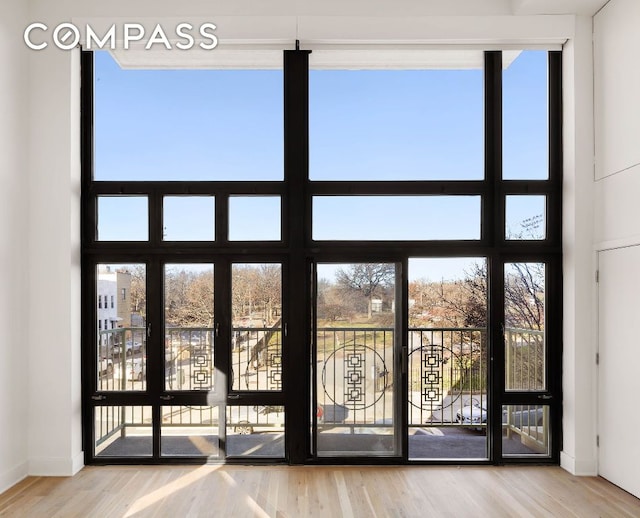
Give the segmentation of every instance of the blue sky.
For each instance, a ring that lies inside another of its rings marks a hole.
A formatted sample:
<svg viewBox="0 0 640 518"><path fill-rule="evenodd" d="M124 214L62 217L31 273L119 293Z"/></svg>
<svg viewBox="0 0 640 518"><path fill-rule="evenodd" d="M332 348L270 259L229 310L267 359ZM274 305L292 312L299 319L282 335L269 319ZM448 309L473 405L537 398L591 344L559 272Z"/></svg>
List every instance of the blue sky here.
<svg viewBox="0 0 640 518"><path fill-rule="evenodd" d="M97 52L95 70L95 177L99 180L241 180L246 181L283 180L282 70L121 70L107 52ZM310 77L310 174L311 180L400 180L481 179L483 174L483 76L482 70L311 70ZM314 200L314 237L339 239L376 238L427 239L479 237L480 203L476 196L444 199L390 198L363 197L356 200ZM547 174L547 132L546 51L525 51L503 73L503 177L510 179L544 179ZM214 198L165 199L165 239L209 240L213 238ZM230 200L231 239L279 239L278 217L279 199L242 198ZM144 198L100 199L100 239L146 240L146 202ZM518 233L523 220L544 212L544 197L511 197L507 204L508 231ZM434 265L430 268L436 278L447 277L447 268Z"/></svg>

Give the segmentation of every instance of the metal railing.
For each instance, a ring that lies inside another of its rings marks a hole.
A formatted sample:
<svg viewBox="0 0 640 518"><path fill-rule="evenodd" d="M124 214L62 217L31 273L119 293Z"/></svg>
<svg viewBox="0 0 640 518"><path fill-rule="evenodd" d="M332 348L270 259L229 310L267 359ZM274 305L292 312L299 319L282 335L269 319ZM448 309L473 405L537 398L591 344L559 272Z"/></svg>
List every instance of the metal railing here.
<svg viewBox="0 0 640 518"><path fill-rule="evenodd" d="M544 331L513 328L505 328L505 390L530 391L545 390L545 340Z"/></svg>
<svg viewBox="0 0 640 518"><path fill-rule="evenodd" d="M412 328L408 330L407 358L409 427L460 426L484 428L487 420L487 337L485 328ZM395 330L389 327L324 327L317 329L316 343L317 401L318 426L323 428L338 427L359 428L393 426L394 416ZM231 346L232 386L234 390L282 390L282 330L279 322L273 327L237 327L233 329ZM170 390L210 390L214 384L213 328L167 328L165 335L165 389ZM146 364L141 379L127 375L128 362L139 360L146 363L146 337L144 328L124 328L99 332L98 390L146 390ZM520 390L538 390L544 380L544 332L520 329L505 329L506 369L507 387ZM147 426L145 412L106 407L96 407L96 445L130 426ZM162 426L198 426L214 424L212 415L204 420L202 407L181 407L178 411L167 406L162 418ZM241 424L252 430L270 425L269 413L253 407L243 416L228 415L231 424ZM108 373L104 361L109 359L114 367Z"/></svg>
<svg viewBox="0 0 640 518"><path fill-rule="evenodd" d="M409 330L408 376L409 380L409 426L416 427L427 426L453 426L458 425L480 427L486 426L487 416L487 361L486 330L482 328L414 328Z"/></svg>
<svg viewBox="0 0 640 518"><path fill-rule="evenodd" d="M410 328L407 361L409 388L409 426L448 426L473 424L479 427L486 426L486 384L487 374L486 351L486 331L479 328ZM348 328L319 328L316 347L318 422L324 427L337 426L355 428L389 426L393 425L394 328L374 328L352 327Z"/></svg>
<svg viewBox="0 0 640 518"><path fill-rule="evenodd" d="M343 328L318 328L316 342L317 387L316 394L318 407L317 411L319 426L325 427L338 425L342 426L361 427L391 425L393 419L394 328L345 327Z"/></svg>

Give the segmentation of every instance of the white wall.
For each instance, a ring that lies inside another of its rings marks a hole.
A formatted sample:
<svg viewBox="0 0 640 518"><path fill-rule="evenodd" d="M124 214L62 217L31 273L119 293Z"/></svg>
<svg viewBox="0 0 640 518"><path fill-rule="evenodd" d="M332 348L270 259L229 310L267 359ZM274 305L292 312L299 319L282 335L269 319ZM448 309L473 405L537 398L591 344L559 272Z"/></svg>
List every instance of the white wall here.
<svg viewBox="0 0 640 518"><path fill-rule="evenodd" d="M71 475L82 465L80 407L79 142L78 53L48 50L28 53L30 79L19 73L24 51L5 56L2 48L2 64L10 63L17 75L7 83L7 75L0 76L0 106L16 97L30 113L27 125L20 125L17 115L0 118L0 151L0 161L20 162L28 152L16 135L27 135L30 145L27 186L24 168L9 178L26 195L22 198L1 191L5 201L0 209L9 213L10 226L0 220L0 237L18 244L28 230L29 250L24 241L0 270L3 285L13 286L9 292L0 292L0 319L31 329L28 342L30 368L28 378L1 363L0 384L9 383L11 388L0 393L1 411L7 408L16 422L24 422L28 405L28 432L23 425L8 426L10 438L0 437L0 458L7 471L29 459L30 474ZM565 61L565 73L573 79L567 84L577 92L564 95L570 109L564 123L572 128L565 157L570 170L564 193L571 199L565 210L567 241L565 267L570 279L566 284L565 323L565 445L562 465L575 472L592 472L594 453L589 445L593 442L592 377L584 359L593 349L593 341L585 334L584 323L591 321L592 312L584 292L592 288L589 260L583 257L593 240L586 215L591 203L590 165L593 153L590 147L590 20L567 17L510 17L511 3L506 0L460 1L457 8L444 1L363 2L280 0L276 2L252 2L188 0L178 3L169 0L105 1L69 0L62 2L30 0L29 21L43 21L51 25L71 19L106 17L127 17L127 21L187 15L215 18L224 15L306 15L306 34L316 39L347 34L349 28L370 36L371 30L356 21L363 16L379 16L385 40L406 38L405 23L412 25L410 37L424 40L461 43L530 41L539 43L579 39L569 45ZM19 8L20 0L2 0L3 10L11 10L2 22L26 16ZM416 17L430 13L441 15L437 20L425 20L423 35ZM325 16L355 16L338 25L326 23ZM14 49L22 44L21 38L1 32L0 43L10 38ZM466 14L484 14L485 18L447 16L462 10L466 6ZM12 343L24 338L19 331L13 331ZM27 269L30 276L28 298L25 292ZM14 407L16 399L28 392L29 396ZM270 18L257 18L257 23L268 24ZM45 295L54 293L56 304ZM24 91L28 92L29 103L26 107ZM12 100L11 111L20 110ZM2 394L11 394L6 404ZM383 18L393 13L393 20Z"/></svg>
<svg viewBox="0 0 640 518"><path fill-rule="evenodd" d="M611 0L594 19L595 198L595 229L594 238L596 250L605 251L609 264L623 265L616 268L628 268L628 273L617 271L618 277L638 278L639 263L622 259L626 257L637 257L637 249L640 245L640 109L640 68L637 63L640 52L640 3L636 0ZM637 460L632 444L630 449L603 448L600 453L600 462L604 474L623 487L638 494L637 476ZM619 297L600 297L608 304L599 308L599 325L601 330L612 330L621 315L640 315L640 304L637 293L625 297L621 292ZM633 333L626 333L630 340L615 340L613 332L600 333L598 348L605 361L615 358L620 362L634 361L639 349L638 342ZM601 415L609 408L633 407L638 391L637 378L624 377L628 389L612 392L603 384L599 387ZM601 442L623 440L625 431L601 424ZM609 374L614 371L622 372L624 364L613 365L606 363ZM623 475L628 467L635 473L635 482L626 484L632 477ZM609 279L601 279L601 289L608 288ZM616 407L613 399L624 398L621 405ZM620 473L616 472L615 466L620 467ZM621 473L620 479L613 479Z"/></svg>
<svg viewBox="0 0 640 518"><path fill-rule="evenodd" d="M595 100L596 140L596 229L595 238L599 249L603 249L640 243L640 214L638 201L640 193L640 112L640 68L637 63L640 52L640 2L633 0L612 0L595 18L594 56L595 66Z"/></svg>
<svg viewBox="0 0 640 518"><path fill-rule="evenodd" d="M582 475L593 475L597 473L595 383L595 358L596 344L594 323L595 307L595 255L593 250L593 113L592 17L577 17L575 37L565 44L563 55L563 130L564 152L563 213L563 285L564 289L563 312L563 447L560 464L571 473Z"/></svg>
<svg viewBox="0 0 640 518"><path fill-rule="evenodd" d="M31 144L29 194L31 201L29 267L30 281L29 304L30 324L29 435L29 473L35 475L71 475L82 467L80 375L80 230L79 226L80 180L79 147L79 51L65 52L51 48L30 54L30 101L29 138ZM53 304L51 294L56 296Z"/></svg>
<svg viewBox="0 0 640 518"><path fill-rule="evenodd" d="M29 289L27 272L29 207L30 203L28 189L28 98L26 94L28 87L28 55L22 41L21 32L28 18L26 3L21 0L2 0L0 6L0 291L0 395L0 492L27 475L28 449L26 435L28 424L27 419L29 367L29 327L27 298Z"/></svg>

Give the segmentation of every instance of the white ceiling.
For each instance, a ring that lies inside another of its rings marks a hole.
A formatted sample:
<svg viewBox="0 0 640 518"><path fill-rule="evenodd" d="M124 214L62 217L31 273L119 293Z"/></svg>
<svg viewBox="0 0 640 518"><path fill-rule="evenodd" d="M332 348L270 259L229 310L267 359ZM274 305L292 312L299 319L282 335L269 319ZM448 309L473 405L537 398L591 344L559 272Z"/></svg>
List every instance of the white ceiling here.
<svg viewBox="0 0 640 518"><path fill-rule="evenodd" d="M330 68L338 65L331 52L319 52L324 44L344 44L354 49L350 58L362 66L373 67L380 59L381 53L355 49L357 43L404 44L471 44L486 48L488 35L505 50L511 45L515 49L538 45L547 47L564 43L567 36L566 26L573 23L570 16L545 17L535 15L579 15L592 16L610 0L393 0L349 0L269 0L269 15L260 15L266 4L261 0L183 0L187 10L212 9L216 11L217 35L222 45L214 53L195 50L188 53L166 52L156 47L151 52L134 45L130 51L114 51L115 58L124 68L205 67L223 68L250 65L267 68L281 65L280 51L299 39L303 48L316 49L317 68ZM441 68L438 55L427 52L405 52L403 63L395 63L388 56L379 67L393 68L410 65L417 68ZM170 12L169 7L176 5L170 0L139 0L161 16ZM79 0L69 0L87 8L87 18L94 28L101 22L110 24L118 20L113 16L94 18L95 13ZM478 61L467 48L453 61L463 68L476 66ZM112 13L116 16L125 8L124 0L111 0ZM253 49L250 55L243 49ZM163 20L168 24L170 17Z"/></svg>
<svg viewBox="0 0 640 518"><path fill-rule="evenodd" d="M593 15L603 7L610 0L511 0L513 14L520 15L553 14L570 14Z"/></svg>

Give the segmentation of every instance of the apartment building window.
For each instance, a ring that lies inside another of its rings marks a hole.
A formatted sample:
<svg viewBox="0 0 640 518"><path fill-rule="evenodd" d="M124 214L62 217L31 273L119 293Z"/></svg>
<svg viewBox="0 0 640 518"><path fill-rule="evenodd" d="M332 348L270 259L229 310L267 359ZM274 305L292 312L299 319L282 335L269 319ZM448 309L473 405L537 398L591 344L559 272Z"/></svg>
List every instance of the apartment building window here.
<svg viewBox="0 0 640 518"><path fill-rule="evenodd" d="M83 283L94 301L100 267L117 272L117 328L105 333L94 307L83 312L85 362L84 420L87 463L185 462L398 463L559 463L561 435L561 197L562 175L561 51L554 50L483 50L439 48L393 55L394 50L338 55L327 51L285 51L282 63L268 70L121 70L108 53L83 52ZM102 347L107 357L128 367L123 379L100 372ZM132 121L145 120L151 130L143 139Z"/></svg>

